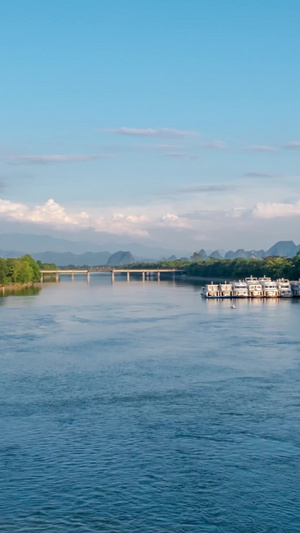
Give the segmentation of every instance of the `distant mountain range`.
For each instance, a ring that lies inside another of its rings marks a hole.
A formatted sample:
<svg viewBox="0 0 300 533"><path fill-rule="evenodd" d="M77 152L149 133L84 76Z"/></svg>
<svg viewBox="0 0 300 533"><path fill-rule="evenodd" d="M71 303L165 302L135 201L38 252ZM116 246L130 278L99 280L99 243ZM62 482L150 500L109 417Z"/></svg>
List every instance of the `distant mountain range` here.
<svg viewBox="0 0 300 533"><path fill-rule="evenodd" d="M70 252L63 253L47 251L49 252L33 253L31 255L35 260L39 260L43 263L54 263L59 266L64 267L70 265L77 266L97 266L102 265L115 266L119 266L132 263L136 260L130 252L126 251L121 251L111 254L108 252L87 252L83 254L74 254ZM21 257L25 252L9 251L0 250L0 257Z"/></svg>
<svg viewBox="0 0 300 533"><path fill-rule="evenodd" d="M73 265L77 267L85 265L92 266L106 265L113 266L119 266L137 261L151 262L168 257L169 260L174 260L178 257L173 254L165 253L166 250L133 243L130 245L126 244L127 251L120 251L121 245L116 251L114 245L106 249L93 243L81 241L76 242L63 239L58 239L49 236L33 235L11 234L0 235L0 257L19 257L29 252L36 260L40 260L44 263L54 263L60 266L64 266ZM262 250L249 250L239 249L235 251L230 250L226 252L222 250L206 251L202 249L198 252L203 259L212 258L220 259L223 258L233 259L238 258L258 258L262 259L268 256L274 256L293 257L300 249L300 245L296 245L293 241L279 241L266 251ZM185 254L184 260L190 258L190 255ZM85 249L89 246L93 247L89 252Z"/></svg>
<svg viewBox="0 0 300 533"><path fill-rule="evenodd" d="M243 258L257 258L261 259L265 257L271 256L294 257L300 249L300 245L296 245L293 241L279 241L271 247L266 251L262 250L255 250L247 251L243 249L239 249L235 251L231 251L223 252L219 250L216 250L209 254L203 249L200 250L199 253L203 259L211 258L215 258L219 259L224 258L228 259Z"/></svg>
<svg viewBox="0 0 300 533"><path fill-rule="evenodd" d="M155 260L172 255L174 250L166 248L161 248L134 242L111 242L104 244L99 244L86 239L86 241L80 240L75 241L66 239L53 237L48 235L24 234L20 233L0 234L0 250L5 250L23 253L25 252L31 254L51 251L65 253L70 252L77 255L83 254L87 252L91 252L96 253L109 251L110 255L121 250L129 250L138 259L151 259ZM180 251L176 250L179 255L188 255L188 249Z"/></svg>
<svg viewBox="0 0 300 533"><path fill-rule="evenodd" d="M54 263L60 266L69 266L67 265L81 266L86 265L91 266L106 265L111 255L109 252L86 252L82 254L74 254L70 252L63 253L59 252L55 252L47 251L49 252L33 253L32 256L35 260L39 260L43 263Z"/></svg>

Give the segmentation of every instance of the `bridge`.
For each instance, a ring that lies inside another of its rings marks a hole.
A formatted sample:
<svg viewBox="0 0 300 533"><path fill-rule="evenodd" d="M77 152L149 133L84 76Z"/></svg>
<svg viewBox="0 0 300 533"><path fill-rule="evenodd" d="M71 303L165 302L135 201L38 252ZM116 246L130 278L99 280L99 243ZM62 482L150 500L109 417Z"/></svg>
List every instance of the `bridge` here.
<svg viewBox="0 0 300 533"><path fill-rule="evenodd" d="M77 270L76 269L72 270L68 269L64 270L52 269L54 270L40 270L41 278L41 282L43 282L46 275L47 276L55 276L56 282L58 282L61 275L71 275L71 278L73 282L74 280L75 274L85 274L89 283L90 279L90 271L85 269Z"/></svg>
<svg viewBox="0 0 300 533"><path fill-rule="evenodd" d="M70 275L73 282L75 278L75 275L82 274L86 275L87 281L89 283L91 273L96 274L98 273L109 272L111 273L111 280L114 284L116 274L126 274L128 283L130 280L130 274L141 274L142 280L154 278L160 281L160 277L162 273L172 273L174 280L177 273L178 274L183 274L186 270L178 269L116 269L108 267L93 267L89 269L70 269L66 270L62 269L44 270L40 270L41 278L41 282L43 282L46 276L54 276L57 283L62 275Z"/></svg>
<svg viewBox="0 0 300 533"><path fill-rule="evenodd" d="M117 274L126 274L127 276L127 280L129 283L130 279L130 274L137 274L135 273L141 274L143 282L147 278L152 278L156 277L159 282L161 273L172 273L174 279L177 272L181 274L185 272L184 270L172 269L114 269L111 271L112 281L113 283Z"/></svg>

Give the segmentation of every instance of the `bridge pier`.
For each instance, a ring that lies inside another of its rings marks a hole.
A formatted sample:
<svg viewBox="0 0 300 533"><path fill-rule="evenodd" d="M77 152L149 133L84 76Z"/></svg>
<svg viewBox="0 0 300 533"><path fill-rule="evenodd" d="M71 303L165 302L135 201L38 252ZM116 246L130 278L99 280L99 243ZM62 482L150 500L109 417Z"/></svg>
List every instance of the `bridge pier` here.
<svg viewBox="0 0 300 533"><path fill-rule="evenodd" d="M111 282L114 283L115 279L115 274L113 270L111 272Z"/></svg>
<svg viewBox="0 0 300 533"><path fill-rule="evenodd" d="M71 275L71 281L74 282L74 272L72 272Z"/></svg>
<svg viewBox="0 0 300 533"><path fill-rule="evenodd" d="M131 272L127 271L127 282L130 282L130 273Z"/></svg>
<svg viewBox="0 0 300 533"><path fill-rule="evenodd" d="M59 275L57 271L56 276L56 282L59 282Z"/></svg>
<svg viewBox="0 0 300 533"><path fill-rule="evenodd" d="M87 282L89 285L90 281L90 273L88 270L87 275Z"/></svg>
<svg viewBox="0 0 300 533"><path fill-rule="evenodd" d="M145 279L145 272L142 272L142 280L144 283Z"/></svg>
<svg viewBox="0 0 300 533"><path fill-rule="evenodd" d="M157 281L160 282L160 271L158 271L157 274Z"/></svg>

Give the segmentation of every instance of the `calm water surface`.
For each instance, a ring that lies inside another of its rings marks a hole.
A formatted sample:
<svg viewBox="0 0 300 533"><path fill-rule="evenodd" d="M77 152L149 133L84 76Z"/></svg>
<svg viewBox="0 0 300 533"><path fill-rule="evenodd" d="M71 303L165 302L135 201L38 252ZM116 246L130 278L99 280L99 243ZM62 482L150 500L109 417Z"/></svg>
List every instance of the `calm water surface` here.
<svg viewBox="0 0 300 533"><path fill-rule="evenodd" d="M230 309L230 302L202 301L198 287L170 282L116 282L112 287L110 277L95 275L88 286L83 279L44 285L43 289L0 298L0 532L154 532L270 533L300 532L300 301L238 301L236 310Z"/></svg>

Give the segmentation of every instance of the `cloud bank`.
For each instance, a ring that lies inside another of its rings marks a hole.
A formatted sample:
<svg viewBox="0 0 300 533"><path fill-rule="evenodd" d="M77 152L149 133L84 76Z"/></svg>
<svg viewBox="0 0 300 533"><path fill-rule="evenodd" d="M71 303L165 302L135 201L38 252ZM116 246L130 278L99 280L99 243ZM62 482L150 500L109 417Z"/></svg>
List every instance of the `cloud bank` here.
<svg viewBox="0 0 300 533"><path fill-rule="evenodd" d="M282 177L278 174L267 173L259 172L248 172L244 174L244 176L254 178L277 178Z"/></svg>
<svg viewBox="0 0 300 533"><path fill-rule="evenodd" d="M293 203L258 203L253 210L252 213L255 218L260 218L267 219L276 218L291 217L300 216L300 200Z"/></svg>
<svg viewBox="0 0 300 533"><path fill-rule="evenodd" d="M0 157L0 161L4 161L10 164L39 164L44 165L56 163L63 163L82 162L100 159L112 157L111 155L79 155L57 154L51 154L49 155L28 155L4 156Z"/></svg>
<svg viewBox="0 0 300 533"><path fill-rule="evenodd" d="M187 219L168 212L163 216L151 218L143 214L138 215L118 213L113 213L111 216L91 215L84 211L76 213L68 210L50 198L45 204L30 207L21 203L15 203L8 200L0 199L0 218L13 221L31 223L50 226L57 229L93 229L94 231L119 235L125 235L139 237L148 237L150 228L166 228L171 227L179 230L184 228L188 229L190 225Z"/></svg>
<svg viewBox="0 0 300 533"><path fill-rule="evenodd" d="M119 127L121 128L110 129L104 130L110 133L129 136L148 137L188 137L195 136L196 132L177 129L167 128L147 128L143 129L137 128Z"/></svg>
<svg viewBox="0 0 300 533"><path fill-rule="evenodd" d="M285 146L284 144L284 148L289 149L293 149L295 150L300 149L300 141L298 140L296 141L292 141L288 143Z"/></svg>
<svg viewBox="0 0 300 533"><path fill-rule="evenodd" d="M227 149L227 147L226 143L220 140L214 140L212 141L204 141L199 144L200 147L208 148L214 150L223 150Z"/></svg>
<svg viewBox="0 0 300 533"><path fill-rule="evenodd" d="M260 152L267 152L265 153L276 152L277 150L277 148L273 146L267 145L250 145L245 147L245 148L247 151Z"/></svg>
<svg viewBox="0 0 300 533"><path fill-rule="evenodd" d="M198 193L210 193L227 192L234 191L238 188L237 187L230 185L191 185L193 186L182 187L177 189L173 189L171 192L174 194L189 193L193 194Z"/></svg>

